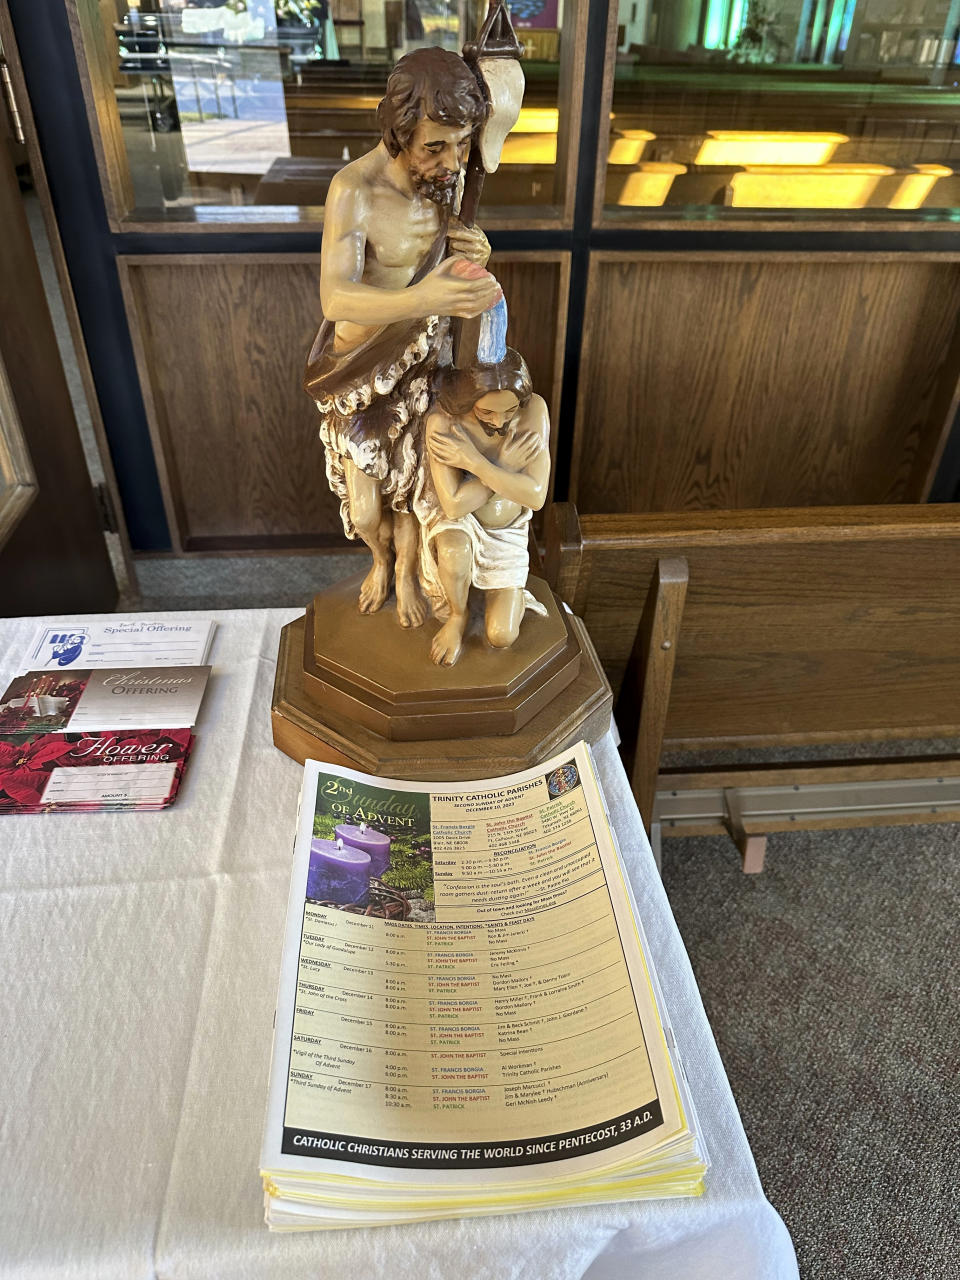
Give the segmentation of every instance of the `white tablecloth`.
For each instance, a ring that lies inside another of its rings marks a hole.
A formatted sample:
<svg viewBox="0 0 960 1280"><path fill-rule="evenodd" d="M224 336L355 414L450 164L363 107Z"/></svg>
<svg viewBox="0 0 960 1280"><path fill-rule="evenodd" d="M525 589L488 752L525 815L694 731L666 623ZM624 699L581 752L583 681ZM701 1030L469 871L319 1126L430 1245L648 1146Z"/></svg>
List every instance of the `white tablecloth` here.
<svg viewBox="0 0 960 1280"><path fill-rule="evenodd" d="M215 668L201 714L197 742L177 804L161 813L47 815L0 818L0 945L2 956L0 1091L0 1275L41 1279L356 1280L389 1275L392 1280L554 1280L641 1277L645 1280L792 1280L798 1272L789 1235L764 1195L691 971L612 741L598 749L601 774L691 1084L712 1164L704 1197L350 1232L273 1235L264 1227L258 1165L283 922L301 769L271 745L269 707L279 630L292 610L210 612L218 624L211 660ZM0 690L14 673L38 619L0 621Z"/></svg>

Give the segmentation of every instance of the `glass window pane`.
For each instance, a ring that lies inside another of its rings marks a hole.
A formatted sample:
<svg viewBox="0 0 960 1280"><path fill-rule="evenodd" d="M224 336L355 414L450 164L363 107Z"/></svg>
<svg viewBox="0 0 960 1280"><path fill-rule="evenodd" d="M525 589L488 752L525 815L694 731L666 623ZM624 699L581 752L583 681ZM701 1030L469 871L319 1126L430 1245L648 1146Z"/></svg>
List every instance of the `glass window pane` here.
<svg viewBox="0 0 960 1280"><path fill-rule="evenodd" d="M483 0L156 0L101 0L124 144L138 217L181 217L184 210L236 205L238 221L245 206L300 206L297 217L317 217L333 173L380 143L376 112L391 67L404 53L433 44L456 52L475 36L488 8ZM485 216L551 216L561 197L555 166L558 124L558 77L564 0L517 0L512 19L524 49L525 95L521 119L506 145L500 170L487 178L482 206Z"/></svg>
<svg viewBox="0 0 960 1280"><path fill-rule="evenodd" d="M783 209L844 217L938 216L960 207L960 0L620 0L614 92L604 201L606 216L635 216L656 210L701 211L707 216Z"/></svg>

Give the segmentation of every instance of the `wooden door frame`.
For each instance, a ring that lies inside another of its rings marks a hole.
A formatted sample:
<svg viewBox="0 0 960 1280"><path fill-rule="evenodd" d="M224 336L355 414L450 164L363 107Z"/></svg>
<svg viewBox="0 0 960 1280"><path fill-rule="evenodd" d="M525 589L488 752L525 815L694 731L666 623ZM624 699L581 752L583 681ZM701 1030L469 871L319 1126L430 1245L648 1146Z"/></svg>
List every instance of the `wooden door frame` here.
<svg viewBox="0 0 960 1280"><path fill-rule="evenodd" d="M118 586L93 483L89 473L36 249L33 242L5 119L0 134L0 222L5 232L0 244L0 351L4 372L0 410L4 435L2 466L7 484L0 568L0 610L5 616L109 612L117 606Z"/></svg>
<svg viewBox="0 0 960 1280"><path fill-rule="evenodd" d="M36 475L2 357L0 352L0 549L4 545L37 496L38 490Z"/></svg>
<svg viewBox="0 0 960 1280"><path fill-rule="evenodd" d="M129 534L87 350L45 167L44 161L7 0L0 0L0 37L27 154L31 176L41 211L86 404L90 417L97 454L103 471L104 483L114 519L119 550L127 581L135 583Z"/></svg>

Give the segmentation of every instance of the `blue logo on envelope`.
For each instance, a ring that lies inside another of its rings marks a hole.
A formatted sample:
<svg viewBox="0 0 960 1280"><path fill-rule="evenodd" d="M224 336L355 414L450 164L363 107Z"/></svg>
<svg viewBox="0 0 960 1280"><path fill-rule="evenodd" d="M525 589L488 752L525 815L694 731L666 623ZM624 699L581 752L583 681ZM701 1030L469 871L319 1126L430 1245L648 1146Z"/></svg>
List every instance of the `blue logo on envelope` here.
<svg viewBox="0 0 960 1280"><path fill-rule="evenodd" d="M48 642L51 646L51 658L56 661L58 666L63 667L73 665L81 656L88 637L85 633L79 632L55 634L48 637Z"/></svg>

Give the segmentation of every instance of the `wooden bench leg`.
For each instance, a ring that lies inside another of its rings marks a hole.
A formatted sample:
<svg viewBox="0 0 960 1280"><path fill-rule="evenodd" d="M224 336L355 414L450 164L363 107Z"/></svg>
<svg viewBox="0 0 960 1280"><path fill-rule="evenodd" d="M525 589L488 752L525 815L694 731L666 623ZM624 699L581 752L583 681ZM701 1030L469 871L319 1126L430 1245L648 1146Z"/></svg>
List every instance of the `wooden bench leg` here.
<svg viewBox="0 0 960 1280"><path fill-rule="evenodd" d="M659 766L688 579L688 562L680 557L658 559L614 714L622 735L626 755L632 751L630 781L646 831L650 835Z"/></svg>
<svg viewBox="0 0 960 1280"><path fill-rule="evenodd" d="M767 835L748 834L744 827L739 791L733 788L725 788L724 793L725 824L741 855L743 873L756 874L763 872L767 840Z"/></svg>

